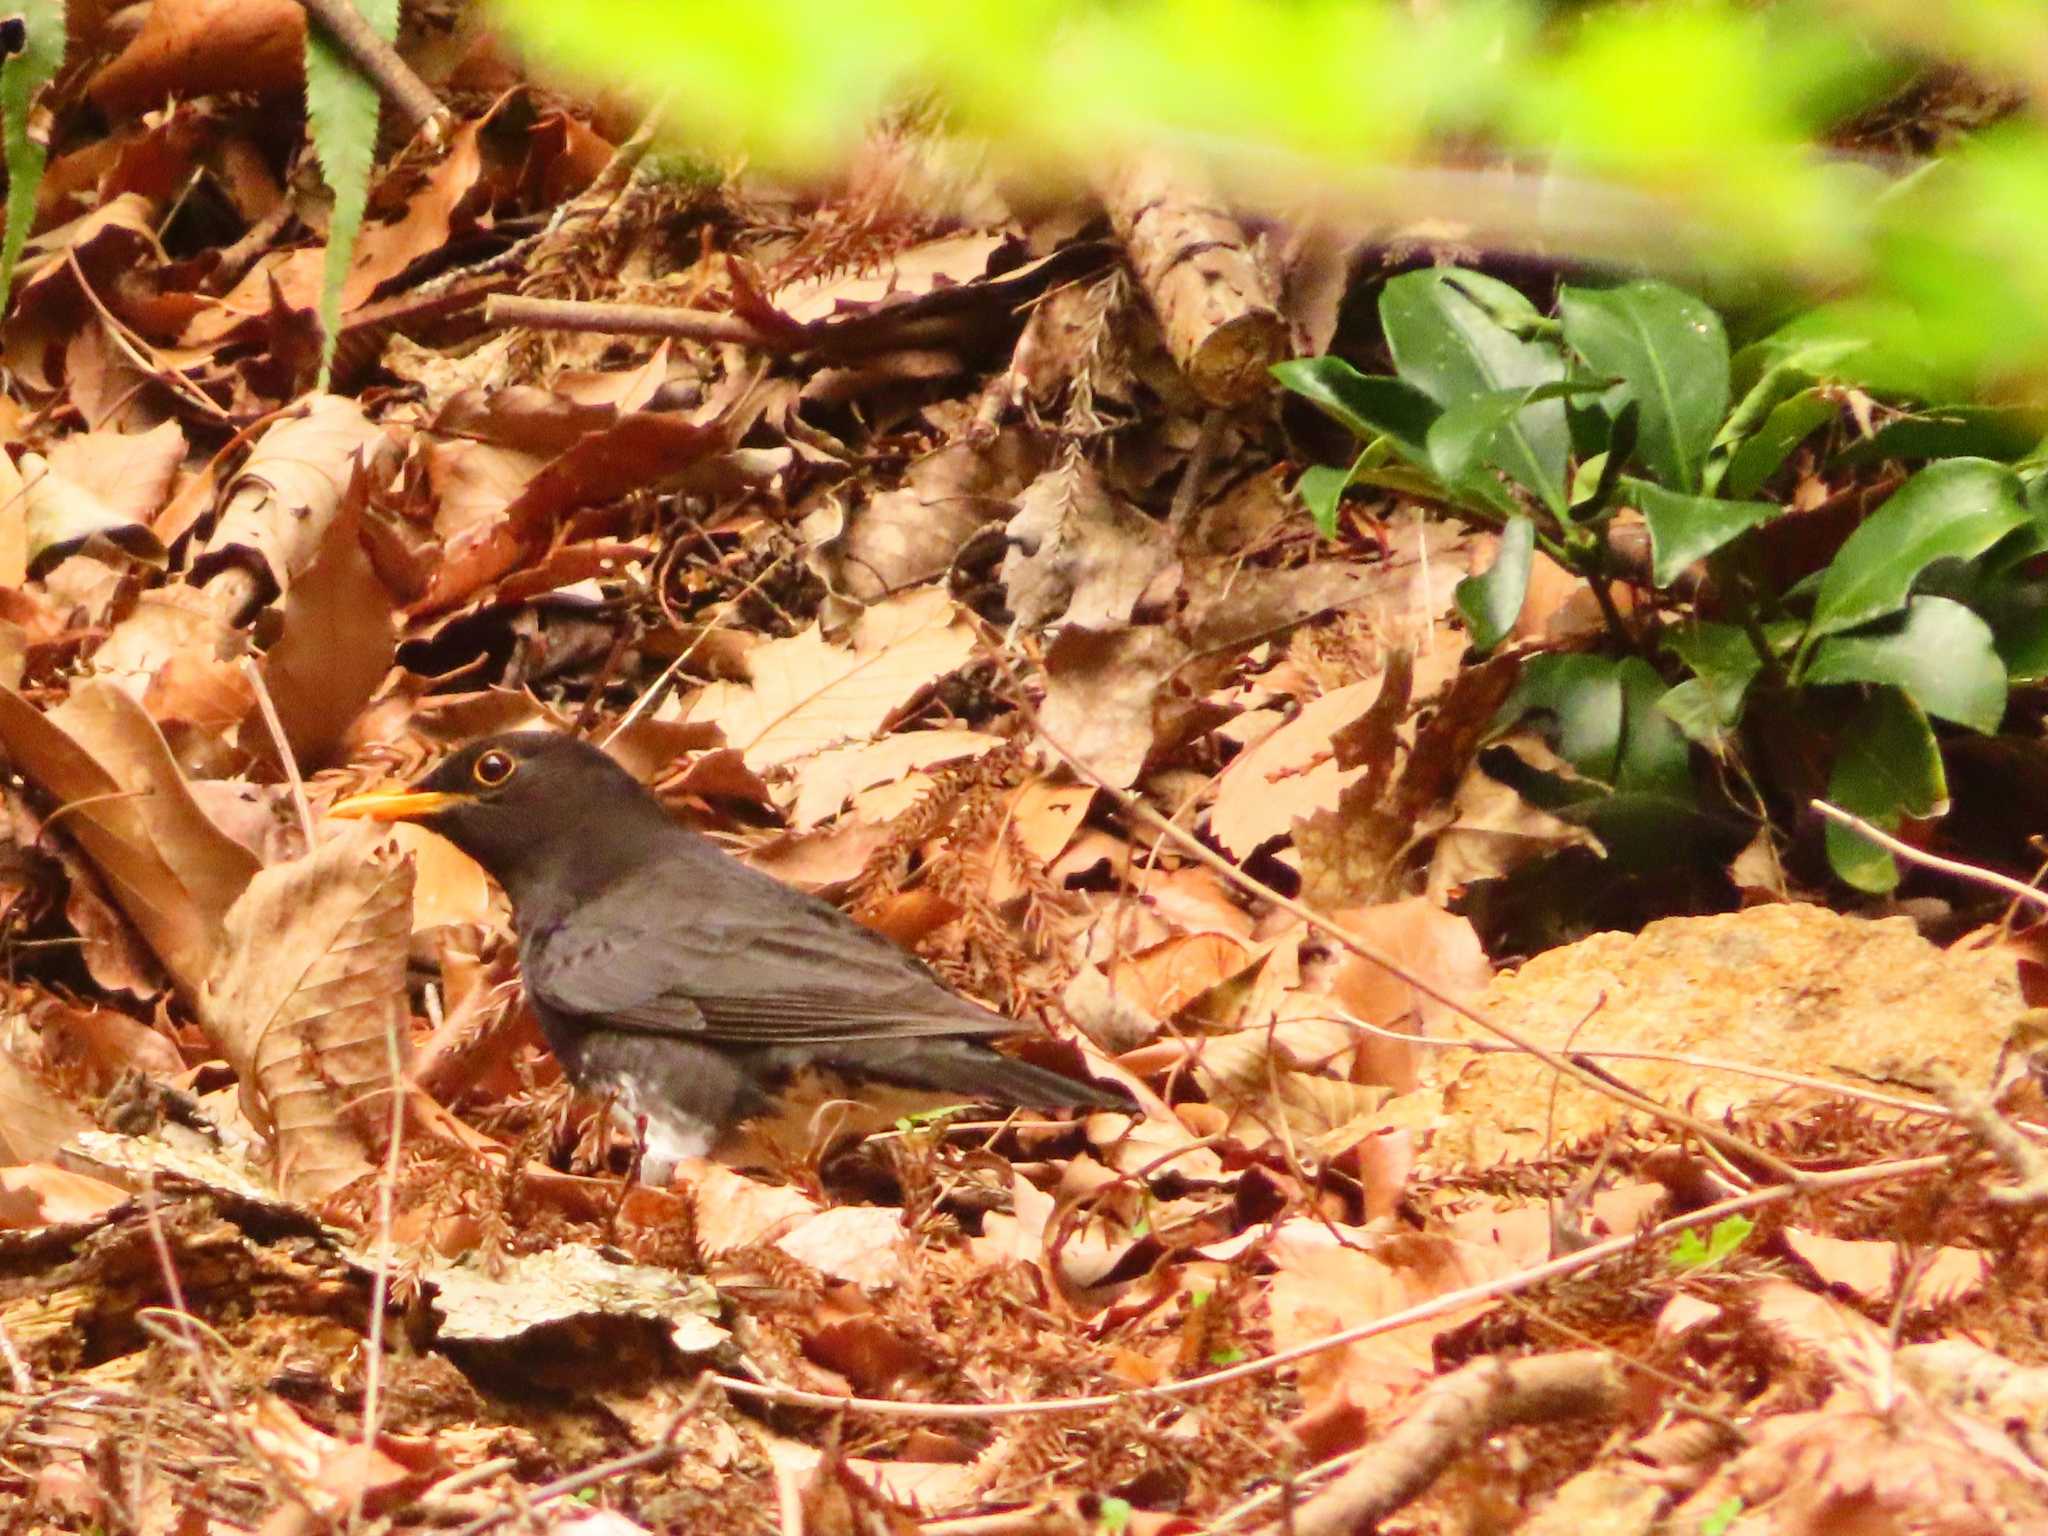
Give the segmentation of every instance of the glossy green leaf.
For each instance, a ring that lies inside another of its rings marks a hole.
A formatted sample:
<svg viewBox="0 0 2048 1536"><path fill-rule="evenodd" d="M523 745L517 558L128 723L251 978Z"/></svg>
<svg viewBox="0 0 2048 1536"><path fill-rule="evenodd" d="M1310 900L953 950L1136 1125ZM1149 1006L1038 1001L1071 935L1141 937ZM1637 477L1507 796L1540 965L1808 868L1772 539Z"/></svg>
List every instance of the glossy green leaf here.
<svg viewBox="0 0 2048 1536"><path fill-rule="evenodd" d="M1338 509L1343 492L1350 483L1351 473L1349 467L1313 466L1303 471L1296 483L1295 492L1309 512L1318 531L1325 538L1334 537L1337 530Z"/></svg>
<svg viewBox="0 0 2048 1536"><path fill-rule="evenodd" d="M1456 587L1454 597L1475 649L1482 653L1489 651L1511 631L1525 600L1535 545L1535 527L1527 517L1514 517L1504 526L1495 560L1486 571L1463 579Z"/></svg>
<svg viewBox="0 0 2048 1536"><path fill-rule="evenodd" d="M1690 759L1686 738L1671 718L1658 707L1670 689L1661 676L1641 657L1623 657L1615 670L1623 701L1623 728L1614 781L1617 791L1663 797L1690 804L1693 793Z"/></svg>
<svg viewBox="0 0 2048 1536"><path fill-rule="evenodd" d="M1312 403L1365 442L1383 436L1408 460L1425 468L1429 462L1425 443L1430 426L1440 412L1437 403L1412 385L1391 376L1365 375L1340 357L1326 356L1286 361L1273 366L1271 373L1282 385Z"/></svg>
<svg viewBox="0 0 2048 1536"><path fill-rule="evenodd" d="M1554 322L1548 321L1525 294L1512 284L1471 269L1449 267L1440 269L1442 279L1474 302L1495 322L1518 336L1526 337L1557 328Z"/></svg>
<svg viewBox="0 0 2048 1536"><path fill-rule="evenodd" d="M340 302L365 208L378 130L379 100L375 85L360 75L319 26L307 25L305 68L308 130L323 176L333 196L323 270L320 303L322 342L317 389L325 391L340 330ZM356 8L380 37L392 42L397 36L398 0L353 0Z"/></svg>
<svg viewBox="0 0 2048 1536"><path fill-rule="evenodd" d="M1563 288L1559 299L1565 340L1596 373L1619 378L1640 411L1637 452L1642 463L1667 487L1684 493L1700 490L1707 455L1730 405L1730 360L1727 338L1718 315L1700 300L1659 281L1638 281L1607 289Z"/></svg>
<svg viewBox="0 0 2048 1536"><path fill-rule="evenodd" d="M1904 614L1859 631L1831 636L1816 646L1804 680L1811 685L1854 683L1889 684L1901 689L1927 714L1989 734L1997 730L2005 709L2009 681L1989 624L1969 609L1949 599L1922 595L1913 598Z"/></svg>
<svg viewBox="0 0 2048 1536"><path fill-rule="evenodd" d="M1877 687L1839 740L1828 786L1829 801L1887 831L1896 829L1903 817L1926 818L1946 808L1947 787L1938 745L1925 716L1899 689ZM1894 857L1852 830L1829 821L1824 834L1829 863L1838 876L1851 886L1874 894L1894 889L1899 877Z"/></svg>
<svg viewBox="0 0 2048 1536"><path fill-rule="evenodd" d="M1983 459L1956 459L1932 464L1909 479L1843 543L1819 584L1809 635L1812 639L1857 627L1903 608L1914 580L1936 559L1970 559L2028 520L2017 477L2008 467Z"/></svg>
<svg viewBox="0 0 2048 1536"><path fill-rule="evenodd" d="M1623 688L1616 661L1605 656L1575 653L1547 653L1530 658L1495 722L1496 729L1506 729L1530 715L1548 716L1553 725L1552 738L1555 749L1581 776L1612 786L1620 756L1625 713Z"/></svg>
<svg viewBox="0 0 2048 1536"><path fill-rule="evenodd" d="M1597 392L1603 387L1594 381L1576 382L1567 380L1527 388L1493 391L1468 397L1443 411L1431 425L1425 441L1430 465L1446 485L1457 486L1470 482L1482 465L1498 458L1493 448L1503 429L1528 406L1541 401Z"/></svg>
<svg viewBox="0 0 2048 1536"><path fill-rule="evenodd" d="M0 238L0 311L4 309L11 290L13 276L34 219L37 197L46 161L46 146L29 135L29 120L39 92L53 78L64 60L67 32L63 0L32 0L18 8L26 29L23 51L0 63L0 135L4 135L4 157L8 188L4 236Z"/></svg>
<svg viewBox="0 0 2048 1536"><path fill-rule="evenodd" d="M1712 488L1733 499L1752 496L1783 464L1797 446L1817 430L1834 420L1840 409L1835 400L1817 387L1796 393L1773 407L1754 433L1740 441L1728 455L1716 478L1710 465Z"/></svg>
<svg viewBox="0 0 2048 1536"><path fill-rule="evenodd" d="M1388 282L1379 299L1382 323L1400 375L1446 411L1480 395L1561 382L1566 372L1562 353L1548 342L1524 340L1506 328L1442 270L1407 273ZM1564 515L1569 436L1563 403L1547 399L1521 409L1500 429L1484 457L1539 498L1555 515Z"/></svg>
<svg viewBox="0 0 2048 1536"><path fill-rule="evenodd" d="M1775 502L1733 501L1669 491L1643 480L1624 478L1621 493L1640 510L1649 529L1653 552L1652 580L1660 587L1668 586L1692 564L1711 555L1748 530L1782 513L1786 509Z"/></svg>

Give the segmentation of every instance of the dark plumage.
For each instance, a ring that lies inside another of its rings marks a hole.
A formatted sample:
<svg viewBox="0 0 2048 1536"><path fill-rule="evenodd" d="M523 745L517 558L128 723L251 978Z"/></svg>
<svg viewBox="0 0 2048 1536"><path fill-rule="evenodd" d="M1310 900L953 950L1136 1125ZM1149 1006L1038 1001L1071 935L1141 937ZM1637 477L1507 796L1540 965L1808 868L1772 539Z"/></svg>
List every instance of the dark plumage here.
<svg viewBox="0 0 2048 1536"><path fill-rule="evenodd" d="M527 996L570 1082L592 1095L615 1095L621 1111L646 1120L645 1176L664 1183L678 1158L705 1153L732 1121L763 1109L774 1086L792 1070L812 1065L988 1102L1034 1108L1127 1106L1118 1095L1000 1055L983 1041L1021 1026L953 993L920 961L831 906L745 866L671 819L651 793L596 747L573 737L526 731L482 740L454 753L408 792L362 794L335 806L333 815L418 821L468 852L505 889L512 903Z"/></svg>

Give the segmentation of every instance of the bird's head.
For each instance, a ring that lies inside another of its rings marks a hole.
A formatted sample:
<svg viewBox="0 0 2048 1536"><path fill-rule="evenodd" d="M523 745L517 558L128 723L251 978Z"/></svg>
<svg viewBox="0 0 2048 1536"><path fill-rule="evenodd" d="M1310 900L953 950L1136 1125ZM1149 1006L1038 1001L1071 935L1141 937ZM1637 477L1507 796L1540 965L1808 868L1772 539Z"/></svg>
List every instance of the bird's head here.
<svg viewBox="0 0 2048 1536"><path fill-rule="evenodd" d="M444 837L471 856L506 889L516 906L542 879L558 884L574 875L602 876L607 850L645 848L646 822L668 823L659 803L632 775L591 743L561 734L531 731L501 734L464 746L407 789L366 792L340 801L328 811L334 817L415 822Z"/></svg>

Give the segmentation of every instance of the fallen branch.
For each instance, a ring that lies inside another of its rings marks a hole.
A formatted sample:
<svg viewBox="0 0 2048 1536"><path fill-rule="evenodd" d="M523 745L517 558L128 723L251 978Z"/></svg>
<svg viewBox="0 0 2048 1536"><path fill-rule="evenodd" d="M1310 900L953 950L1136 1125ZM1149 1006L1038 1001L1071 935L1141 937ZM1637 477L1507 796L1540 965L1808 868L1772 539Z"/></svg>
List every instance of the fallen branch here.
<svg viewBox="0 0 2048 1536"><path fill-rule="evenodd" d="M1425 1491L1454 1460L1505 1428L1615 1414L1625 1401L1623 1372L1609 1351L1581 1350L1515 1360L1479 1359L1431 1385L1400 1424L1369 1446L1363 1456L1336 1482L1261 1532L1297 1536L1340 1536L1369 1529Z"/></svg>

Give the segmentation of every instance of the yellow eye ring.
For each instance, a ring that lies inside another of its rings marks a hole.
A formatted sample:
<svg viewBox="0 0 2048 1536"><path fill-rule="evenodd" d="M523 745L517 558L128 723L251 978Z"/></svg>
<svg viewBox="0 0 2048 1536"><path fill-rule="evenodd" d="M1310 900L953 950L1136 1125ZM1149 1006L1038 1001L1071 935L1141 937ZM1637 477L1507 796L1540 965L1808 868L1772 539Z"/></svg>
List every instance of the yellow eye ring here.
<svg viewBox="0 0 2048 1536"><path fill-rule="evenodd" d="M476 782L487 788L493 788L503 785L512 775L517 765L509 753L494 749L479 756L473 765L472 775Z"/></svg>

